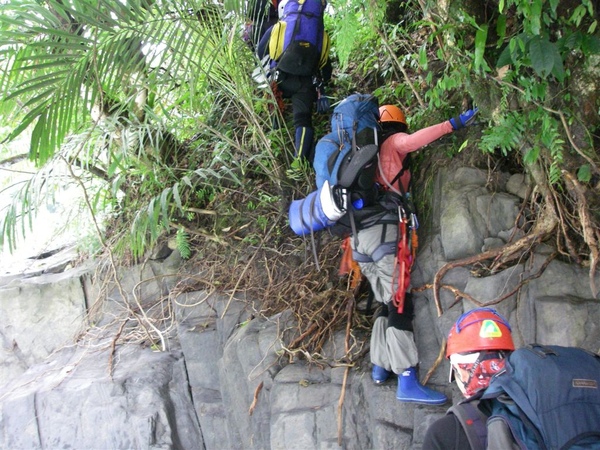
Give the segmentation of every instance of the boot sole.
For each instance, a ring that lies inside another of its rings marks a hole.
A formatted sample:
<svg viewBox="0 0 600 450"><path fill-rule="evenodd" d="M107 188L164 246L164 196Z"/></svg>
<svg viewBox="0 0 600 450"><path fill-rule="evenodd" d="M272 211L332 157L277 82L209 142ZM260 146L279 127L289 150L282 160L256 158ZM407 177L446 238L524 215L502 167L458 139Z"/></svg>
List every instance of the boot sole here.
<svg viewBox="0 0 600 450"><path fill-rule="evenodd" d="M441 400L433 401L425 401L421 399L412 399L400 398L396 397L398 401L410 403L418 403L428 405L441 405L445 404L448 400L446 399L442 401Z"/></svg>

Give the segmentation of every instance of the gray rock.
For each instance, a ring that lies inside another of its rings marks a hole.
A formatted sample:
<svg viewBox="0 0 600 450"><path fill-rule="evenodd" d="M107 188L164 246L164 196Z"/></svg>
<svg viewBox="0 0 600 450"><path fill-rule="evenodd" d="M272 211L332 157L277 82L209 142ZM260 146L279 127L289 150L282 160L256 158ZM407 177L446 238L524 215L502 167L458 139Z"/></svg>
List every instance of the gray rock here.
<svg viewBox="0 0 600 450"><path fill-rule="evenodd" d="M487 226L487 236L493 237L497 236L502 231L513 227L518 211L518 207L517 198L511 195L500 193L493 193L495 194L481 195L476 198L476 206L478 214L483 218Z"/></svg>
<svg viewBox="0 0 600 450"><path fill-rule="evenodd" d="M486 186L488 179L486 172L478 169L467 167L462 167L457 169L452 178L453 183L457 186L473 185L474 186Z"/></svg>
<svg viewBox="0 0 600 450"><path fill-rule="evenodd" d="M499 248L503 246L505 244L504 240L503 240L499 238L487 238L485 239L484 240L484 244L482 247L481 251L484 252L495 248Z"/></svg>
<svg viewBox="0 0 600 450"><path fill-rule="evenodd" d="M100 449L109 448L160 448L165 449L200 448L204 445L187 387L187 377L180 353L153 352L138 346L121 346L111 360L110 348L106 346L103 350L80 347L72 347L55 354L53 360L30 369L2 392L0 407L0 447L13 449L78 448Z"/></svg>
<svg viewBox="0 0 600 450"><path fill-rule="evenodd" d="M573 346L586 348L596 352L600 352L600 311L597 300L580 298L571 296L558 296L554 297L537 297L535 310L536 314L535 342L565 346Z"/></svg>
<svg viewBox="0 0 600 450"><path fill-rule="evenodd" d="M445 259L450 260L458 259L477 254L483 244L483 240L487 235L487 225L479 214L472 214L476 209L475 204L478 197L486 193L482 187L465 186L452 191L454 193L446 195L447 201L443 206L440 220L441 236Z"/></svg>
<svg viewBox="0 0 600 450"><path fill-rule="evenodd" d="M77 269L65 274L46 274L36 277L12 281L0 289L0 307L2 346L2 351L5 355L0 366L0 386L4 384L30 367L41 362L52 353L71 342L72 337L85 324L86 306L81 277L85 274L85 269Z"/></svg>
<svg viewBox="0 0 600 450"><path fill-rule="evenodd" d="M506 184L506 191L511 194L515 195L522 199L526 198L529 187L531 183L524 174L513 174L509 179Z"/></svg>

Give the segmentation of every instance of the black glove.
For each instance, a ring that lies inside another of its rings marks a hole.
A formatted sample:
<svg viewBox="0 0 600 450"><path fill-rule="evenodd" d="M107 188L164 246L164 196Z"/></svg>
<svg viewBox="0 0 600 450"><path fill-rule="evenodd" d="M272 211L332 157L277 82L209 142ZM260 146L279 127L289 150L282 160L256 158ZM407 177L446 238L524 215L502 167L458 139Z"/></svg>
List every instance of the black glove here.
<svg viewBox="0 0 600 450"><path fill-rule="evenodd" d="M317 94L316 109L317 113L322 114L328 113L330 108L330 102L328 97L326 96L325 89L322 85L317 86Z"/></svg>
<svg viewBox="0 0 600 450"><path fill-rule="evenodd" d="M458 130L468 126L472 124L478 111L478 107L468 110L460 114L458 117L449 119L454 130Z"/></svg>

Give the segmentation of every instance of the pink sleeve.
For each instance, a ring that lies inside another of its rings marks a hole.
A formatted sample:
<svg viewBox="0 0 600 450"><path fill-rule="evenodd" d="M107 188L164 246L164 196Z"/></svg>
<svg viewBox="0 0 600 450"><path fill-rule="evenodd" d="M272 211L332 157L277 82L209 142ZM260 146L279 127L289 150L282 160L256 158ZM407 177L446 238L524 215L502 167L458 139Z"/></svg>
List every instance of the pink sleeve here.
<svg viewBox="0 0 600 450"><path fill-rule="evenodd" d="M449 120L441 123L421 129L411 134L402 133L398 133L388 138L389 143L385 142L395 149L399 153L403 155L418 150L445 135L450 133L454 130Z"/></svg>

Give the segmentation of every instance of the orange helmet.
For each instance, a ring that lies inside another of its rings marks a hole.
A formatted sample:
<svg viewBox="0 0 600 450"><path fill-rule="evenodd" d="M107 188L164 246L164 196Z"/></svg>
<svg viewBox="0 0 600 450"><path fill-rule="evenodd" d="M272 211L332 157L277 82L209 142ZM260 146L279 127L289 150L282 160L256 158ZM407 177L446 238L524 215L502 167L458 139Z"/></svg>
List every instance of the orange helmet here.
<svg viewBox="0 0 600 450"><path fill-rule="evenodd" d="M397 106L393 105L384 105L379 108L380 122L399 122L407 126L405 115Z"/></svg>
<svg viewBox="0 0 600 450"><path fill-rule="evenodd" d="M469 353L487 350L502 350L511 351L515 349L511 333L511 328L507 320L493 308L476 308L461 315L449 332L447 341L446 356L449 359L451 354L464 353Z"/></svg>

